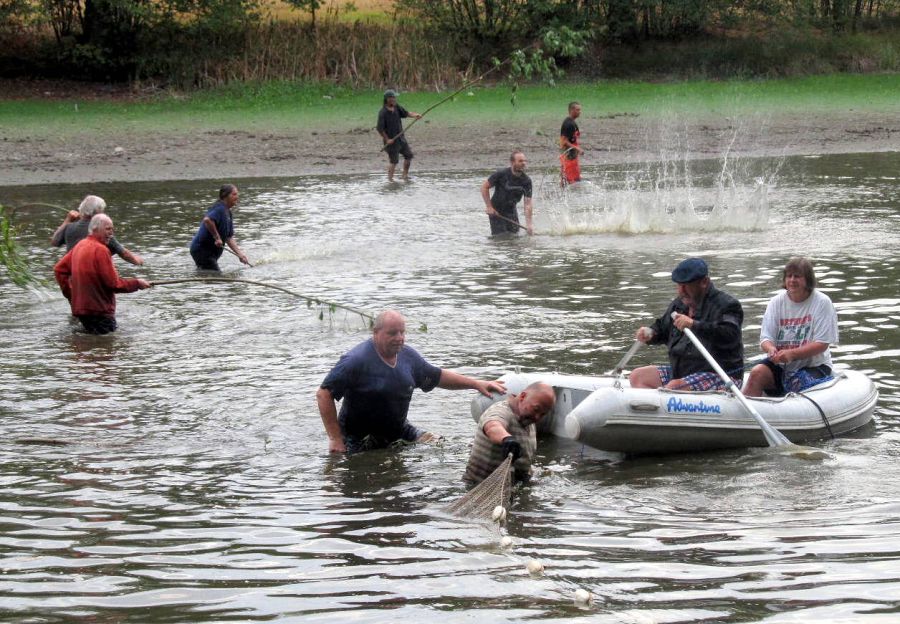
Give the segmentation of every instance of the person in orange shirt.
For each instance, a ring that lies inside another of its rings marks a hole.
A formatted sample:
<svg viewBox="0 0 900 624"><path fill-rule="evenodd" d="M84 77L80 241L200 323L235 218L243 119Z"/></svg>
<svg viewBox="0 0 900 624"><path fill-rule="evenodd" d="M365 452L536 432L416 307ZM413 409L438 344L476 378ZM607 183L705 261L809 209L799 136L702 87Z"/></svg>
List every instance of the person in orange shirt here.
<svg viewBox="0 0 900 624"><path fill-rule="evenodd" d="M568 109L569 116L562 123L560 134L560 143L561 181L562 187L581 180L580 163L579 158L583 153L583 149L579 146L580 130L575 120L580 116L582 107L577 101L569 102Z"/></svg>
<svg viewBox="0 0 900 624"><path fill-rule="evenodd" d="M89 234L61 259L54 268L55 277L64 295L70 302L72 314L78 318L87 333L96 334L105 334L115 331L117 327L115 318L116 304L115 292L130 292L151 287L151 283L143 279L133 278L123 279L118 276L107 245L114 232L112 219L101 213L92 216L88 230Z"/></svg>

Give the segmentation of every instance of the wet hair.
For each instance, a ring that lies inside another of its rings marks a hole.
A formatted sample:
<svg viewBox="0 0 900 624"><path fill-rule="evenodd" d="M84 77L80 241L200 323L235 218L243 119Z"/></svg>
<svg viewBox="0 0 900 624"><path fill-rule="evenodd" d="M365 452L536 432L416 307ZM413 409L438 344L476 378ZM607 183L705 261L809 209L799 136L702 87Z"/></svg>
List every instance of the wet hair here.
<svg viewBox="0 0 900 624"><path fill-rule="evenodd" d="M89 234L92 234L103 226L107 221L111 223L112 221L110 217L102 213L98 213L93 216L89 224L88 229Z"/></svg>
<svg viewBox="0 0 900 624"><path fill-rule="evenodd" d="M222 200L229 196L233 192L236 190L236 186L232 184L223 184L219 191L219 199Z"/></svg>
<svg viewBox="0 0 900 624"><path fill-rule="evenodd" d="M568 111L572 111L573 108L577 106L580 106L580 102L576 101L573 101L568 104Z"/></svg>
<svg viewBox="0 0 900 624"><path fill-rule="evenodd" d="M381 312L375 317L372 328L373 333L380 330L384 327L387 318L392 315L396 315L405 320L402 314L396 310L392 309L388 309Z"/></svg>
<svg viewBox="0 0 900 624"><path fill-rule="evenodd" d="M94 195L87 195L80 204L78 210L79 214L83 217L92 217L97 214L102 213L106 208L106 202L101 197Z"/></svg>
<svg viewBox="0 0 900 624"><path fill-rule="evenodd" d="M510 157L510 162L512 162L515 160L515 156L518 154L522 154L524 157L524 153L522 150L518 149L511 152Z"/></svg>
<svg viewBox="0 0 900 624"><path fill-rule="evenodd" d="M812 263L806 257L793 257L787 263L784 268L782 276L782 286L785 287L786 283L786 279L789 274L797 274L803 276L805 280L807 289L810 292L816 287L816 279Z"/></svg>

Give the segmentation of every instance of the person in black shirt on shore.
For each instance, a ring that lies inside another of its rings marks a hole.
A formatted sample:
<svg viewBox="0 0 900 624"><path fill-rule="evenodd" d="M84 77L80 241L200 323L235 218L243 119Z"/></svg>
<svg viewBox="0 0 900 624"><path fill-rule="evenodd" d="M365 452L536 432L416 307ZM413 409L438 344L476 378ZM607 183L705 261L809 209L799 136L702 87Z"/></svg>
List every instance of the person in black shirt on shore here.
<svg viewBox="0 0 900 624"><path fill-rule="evenodd" d="M510 155L510 167L497 170L481 185L481 192L485 205L485 211L489 217L491 234L517 233L520 227L516 204L524 197L525 227L529 235L533 235L533 222L532 181L525 172L527 161L523 152L517 150ZM490 188L494 188L494 194L490 195Z"/></svg>
<svg viewBox="0 0 900 624"><path fill-rule="evenodd" d="M404 161L402 177L408 180L408 174L413 153L403 133L402 118L411 117L418 120L422 116L415 112L408 111L397 103L397 93L391 89L384 92L383 106L379 113L376 129L383 138L384 146L389 158L388 180L393 182L393 176L401 154L403 155Z"/></svg>

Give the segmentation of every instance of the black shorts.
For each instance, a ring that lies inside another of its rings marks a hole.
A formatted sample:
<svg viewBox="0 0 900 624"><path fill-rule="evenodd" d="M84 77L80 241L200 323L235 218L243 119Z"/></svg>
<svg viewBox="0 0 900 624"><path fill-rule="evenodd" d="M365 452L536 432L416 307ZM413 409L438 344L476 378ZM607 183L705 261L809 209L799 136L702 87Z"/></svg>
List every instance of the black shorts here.
<svg viewBox="0 0 900 624"><path fill-rule="evenodd" d="M410 148L408 143L404 139L399 139L390 145L386 146L385 151L387 152L390 164L396 164L400 161L398 156L402 154L405 160L411 160L413 157L413 153Z"/></svg>
<svg viewBox="0 0 900 624"><path fill-rule="evenodd" d="M216 271L220 271L220 268L217 262L218 258L221 257L221 253L217 256L207 254L200 250L196 250L192 248L190 251L192 257L198 269Z"/></svg>
<svg viewBox="0 0 900 624"><path fill-rule="evenodd" d="M101 335L115 332L117 328L117 324L115 318L111 316L93 315L78 315L77 317L82 324L86 333Z"/></svg>

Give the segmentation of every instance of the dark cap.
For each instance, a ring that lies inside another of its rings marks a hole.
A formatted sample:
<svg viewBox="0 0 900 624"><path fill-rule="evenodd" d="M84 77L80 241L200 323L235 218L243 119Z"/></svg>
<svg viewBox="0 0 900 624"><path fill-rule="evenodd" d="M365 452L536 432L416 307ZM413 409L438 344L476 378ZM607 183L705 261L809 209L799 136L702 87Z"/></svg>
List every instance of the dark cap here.
<svg viewBox="0 0 900 624"><path fill-rule="evenodd" d="M384 92L384 99L386 99L389 97L397 97L397 92L391 89L389 89Z"/></svg>
<svg viewBox="0 0 900 624"><path fill-rule="evenodd" d="M672 281L678 283L687 283L695 281L708 276L708 268L706 263L703 259L694 257L682 261L672 272Z"/></svg>

